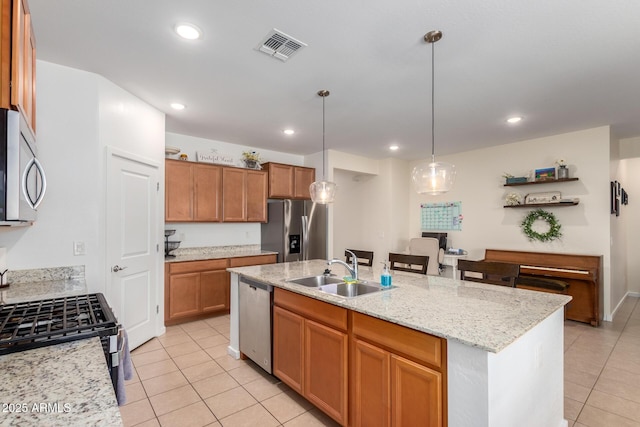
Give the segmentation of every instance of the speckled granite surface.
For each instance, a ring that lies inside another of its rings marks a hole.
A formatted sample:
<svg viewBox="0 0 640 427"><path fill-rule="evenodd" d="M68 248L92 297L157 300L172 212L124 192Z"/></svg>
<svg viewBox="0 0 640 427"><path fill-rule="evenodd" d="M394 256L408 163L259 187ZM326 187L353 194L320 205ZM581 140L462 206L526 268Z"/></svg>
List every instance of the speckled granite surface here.
<svg viewBox="0 0 640 427"><path fill-rule="evenodd" d="M348 299L324 293L316 289L290 283L285 280L321 274L327 266L323 259L301 262L233 268L227 270L311 297L408 327L495 353L499 352L571 300L570 296L545 293L450 279L446 278L393 271L393 289ZM380 268L360 267L360 279L379 282ZM347 273L342 266L334 265L330 269L340 278Z"/></svg>
<svg viewBox="0 0 640 427"><path fill-rule="evenodd" d="M4 426L121 426L122 422L115 395L104 359L104 355L99 338L92 338L0 356L0 401L2 413L0 424Z"/></svg>
<svg viewBox="0 0 640 427"><path fill-rule="evenodd" d="M0 290L0 303L13 303L68 296L86 294L87 290L84 275L84 266L73 266L71 267L47 268L39 269L10 271L11 275L9 276L10 286Z"/></svg>
<svg viewBox="0 0 640 427"><path fill-rule="evenodd" d="M262 255L273 254L277 254L277 252L265 251L261 250L259 245L242 245L238 246L226 246L208 247L186 248L178 248L171 253L176 257L165 257L165 262L177 262L201 260L227 258Z"/></svg>
<svg viewBox="0 0 640 427"><path fill-rule="evenodd" d="M13 284L22 283L30 283L48 281L55 281L71 279L84 279L85 275L85 266L71 266L69 267L62 267L48 268L10 271L8 273L8 281Z"/></svg>

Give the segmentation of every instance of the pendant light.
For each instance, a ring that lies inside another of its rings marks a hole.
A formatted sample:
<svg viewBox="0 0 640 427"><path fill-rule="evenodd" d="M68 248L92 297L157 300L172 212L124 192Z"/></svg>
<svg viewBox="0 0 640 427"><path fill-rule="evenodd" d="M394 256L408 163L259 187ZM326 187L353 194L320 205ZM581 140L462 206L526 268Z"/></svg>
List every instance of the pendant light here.
<svg viewBox="0 0 640 427"><path fill-rule="evenodd" d="M309 188L311 199L314 202L320 204L326 204L334 202L337 187L336 183L325 180L325 123L325 98L331 94L328 90L321 90L316 93L322 97L323 103L322 137L323 174L322 177L322 181L316 181L311 184Z"/></svg>
<svg viewBox="0 0 640 427"><path fill-rule="evenodd" d="M435 153L434 100L434 80L434 44L442 38L442 32L436 30L428 32L423 39L432 46L432 57L431 102L432 106L431 111L431 131L432 147L431 162L427 163L426 161L419 164L412 170L412 179L415 190L420 194L439 195L447 192L452 188L455 178L455 166L447 162L435 162Z"/></svg>

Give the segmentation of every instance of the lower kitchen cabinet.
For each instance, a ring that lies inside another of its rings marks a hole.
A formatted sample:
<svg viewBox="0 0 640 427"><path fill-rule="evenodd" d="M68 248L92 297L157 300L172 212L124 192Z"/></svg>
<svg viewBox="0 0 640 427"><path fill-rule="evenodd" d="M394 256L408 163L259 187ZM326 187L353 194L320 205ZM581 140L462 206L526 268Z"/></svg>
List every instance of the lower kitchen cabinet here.
<svg viewBox="0 0 640 427"><path fill-rule="evenodd" d="M165 324L173 324L196 317L217 312L224 312L229 310L229 273L225 270L228 266L228 259L218 259L214 260L196 261L169 263L168 279L165 283Z"/></svg>
<svg viewBox="0 0 640 427"><path fill-rule="evenodd" d="M277 254L265 254L261 255L197 261L173 262L165 263L165 325L172 325L205 317L218 313L228 313L230 305L230 274L225 270L229 267L269 264L277 262Z"/></svg>
<svg viewBox="0 0 640 427"><path fill-rule="evenodd" d="M446 420L446 341L440 338L355 312L350 312L351 320L351 342L352 356L350 362L350 376L352 395L349 403L353 426L446 426Z"/></svg>
<svg viewBox="0 0 640 427"><path fill-rule="evenodd" d="M276 376L342 425L346 425L348 420L348 378L347 374L348 356L347 311L342 308L277 288L274 291L273 336L273 371Z"/></svg>

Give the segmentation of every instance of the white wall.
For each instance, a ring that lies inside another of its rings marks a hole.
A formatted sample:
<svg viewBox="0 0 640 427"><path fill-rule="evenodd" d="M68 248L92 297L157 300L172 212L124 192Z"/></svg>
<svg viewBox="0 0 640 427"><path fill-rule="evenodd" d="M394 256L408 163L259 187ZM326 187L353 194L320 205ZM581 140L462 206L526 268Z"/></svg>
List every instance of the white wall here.
<svg viewBox="0 0 640 427"><path fill-rule="evenodd" d="M462 201L463 231L449 231L449 245L469 250L469 259L482 259L486 248L603 255L605 319L618 302L610 302L611 289L610 253L609 174L610 139L609 126L475 150L437 159L455 164L457 171L457 178L453 189L444 196L420 196L410 191L410 236L420 236L420 203L452 201ZM563 236L561 240L548 243L529 241L520 229L520 223L528 213L527 209L503 209L505 195L511 192L525 193L560 191L564 197L580 197L580 204L572 207L548 208L561 223ZM504 179L501 175L506 172L517 176L526 175L533 169L552 166L559 157L568 161L571 176L578 177L580 181L520 187L503 187Z"/></svg>
<svg viewBox="0 0 640 427"><path fill-rule="evenodd" d="M89 292L105 292L105 233L104 208L105 192L104 155L107 144L120 147L130 152L154 159L163 166L164 115L98 75L42 61L37 61L38 72L37 87L37 141L40 159L45 169L48 181L47 193L38 213L38 220L33 226L20 228L0 228L0 246L8 247L7 262L11 270L79 265L84 265ZM87 255L73 256L73 241L84 241Z"/></svg>
<svg viewBox="0 0 640 427"><path fill-rule="evenodd" d="M260 243L260 223L165 223L165 229L175 229L177 234L171 239L181 241L181 248L212 246L255 245ZM179 148L181 152L187 154L190 161L196 161L196 152L210 153L213 149L219 154L229 155L236 159L235 166L242 166L240 159L243 151L259 151L262 163L270 161L296 165L306 165L303 156L268 150L257 150L253 147L234 144L173 133L166 133L166 146ZM178 158L177 154L168 158Z"/></svg>
<svg viewBox="0 0 640 427"><path fill-rule="evenodd" d="M640 297L640 263L638 263L638 253L640 253L640 204L636 201L640 194L640 138L635 138L620 141L620 158L619 175L622 186L629 195L629 201L628 205L621 206L621 212L618 218L623 224L623 231L626 238L626 247L625 247L627 291Z"/></svg>

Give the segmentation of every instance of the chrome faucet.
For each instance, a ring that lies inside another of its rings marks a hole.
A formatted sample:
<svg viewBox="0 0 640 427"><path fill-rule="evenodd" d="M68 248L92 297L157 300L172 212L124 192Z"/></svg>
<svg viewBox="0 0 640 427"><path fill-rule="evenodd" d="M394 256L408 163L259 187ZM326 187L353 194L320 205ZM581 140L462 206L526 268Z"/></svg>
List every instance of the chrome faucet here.
<svg viewBox="0 0 640 427"><path fill-rule="evenodd" d="M352 262L352 266L350 266L345 262L339 259L335 258L327 261L327 265L331 265L335 263L342 265L346 268L351 276L354 280L358 280L358 263L357 258L352 251L346 250L351 256Z"/></svg>

